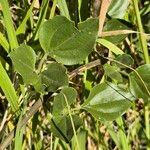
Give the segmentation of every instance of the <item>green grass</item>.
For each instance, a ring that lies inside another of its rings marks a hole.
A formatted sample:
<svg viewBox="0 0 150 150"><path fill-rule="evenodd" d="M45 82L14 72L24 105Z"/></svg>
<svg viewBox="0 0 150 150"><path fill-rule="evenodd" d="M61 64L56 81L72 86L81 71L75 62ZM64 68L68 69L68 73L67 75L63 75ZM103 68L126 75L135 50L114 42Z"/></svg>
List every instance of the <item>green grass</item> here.
<svg viewBox="0 0 150 150"><path fill-rule="evenodd" d="M94 18L95 14L99 15L99 8L96 2L88 0L85 2L82 0L75 1L61 0L47 0L39 1L34 0L29 4L27 0L23 1L15 1L1 0L0 3L0 102L0 149L49 149L54 150L58 149L65 150L76 150L97 149L101 150L112 149L126 150L137 149L145 149L150 150L150 105L149 101L150 87L150 81L149 74L150 68L149 43L149 31L144 27L148 24L144 20L145 15L149 21L148 16L150 12L147 6L150 4L149 0L143 1L132 0L127 7L125 1L121 0L117 3L113 2L109 9L109 15L113 17L102 18L105 22L103 29L103 33L101 39L97 37L97 28L95 19L90 22L90 18ZM31 55L16 55L18 64L17 68L10 57L9 52L16 52L16 50L22 43L31 46L35 53L36 63L30 62ZM63 16L72 21L71 22L63 18L59 17L49 27L54 29L51 31L46 27L47 32L39 33L40 29L46 20L53 19L58 15ZM63 82L68 83L78 94L74 102L72 93L64 94L62 90ZM89 48L93 44L93 48L85 60L79 61L80 57L83 53L82 51L76 55L76 49L81 47L84 51ZM120 103L115 101L122 99L132 104L127 109ZM53 67L53 77L49 73L51 68L47 68L48 65L58 61L60 64ZM40 42L43 38L38 35L46 35L47 39L44 43L47 51L44 51ZM37 77L33 84L26 84L23 78L30 79ZM80 123L73 119L75 115L83 120L83 124L78 127ZM128 93L124 90L130 91L134 99L131 103L129 96L122 93ZM60 101L58 104L55 97L62 92L63 98L60 97ZM110 89L109 83L114 85L121 90ZM58 88L52 91L51 92L49 82ZM106 63L110 67L108 73L104 72ZM70 64L75 61L72 60L72 57L81 63ZM84 21L89 18L89 23L77 24ZM83 110L85 105L93 111ZM58 54L56 51L60 49L65 52ZM123 81L121 81L117 78L119 73ZM131 81L132 73L136 80ZM20 62L26 58L28 63ZM145 66L141 73L138 69ZM97 84L99 88L92 90ZM72 52L70 57L69 57L68 51ZM24 70L31 70L31 73L27 72ZM94 38L96 39L94 44L92 43ZM111 117L118 116L114 120ZM34 7L39 3L39 7ZM117 11L112 11L117 7ZM119 22L120 18L124 22ZM113 71L116 67L118 71ZM62 72L58 76L57 72ZM111 93L115 93L110 98ZM105 114L101 118L100 114ZM67 58L70 62L66 63ZM45 69L45 75L42 74ZM122 109L125 110L122 115ZM68 29L64 30L67 25ZM21 66L22 63L27 65ZM133 86L131 90L131 82ZM89 97L90 91L92 95ZM50 35L45 33L52 33ZM61 59L54 59L61 57ZM118 93L120 94L117 98ZM88 101L84 104L87 99Z"/></svg>

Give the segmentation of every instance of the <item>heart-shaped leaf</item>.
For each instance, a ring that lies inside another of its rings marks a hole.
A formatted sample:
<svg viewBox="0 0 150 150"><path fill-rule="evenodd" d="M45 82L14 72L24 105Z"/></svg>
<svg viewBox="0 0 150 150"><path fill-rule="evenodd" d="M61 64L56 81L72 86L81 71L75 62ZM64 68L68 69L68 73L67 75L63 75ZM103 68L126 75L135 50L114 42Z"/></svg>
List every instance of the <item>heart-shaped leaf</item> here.
<svg viewBox="0 0 150 150"><path fill-rule="evenodd" d="M25 83L28 84L32 84L36 83L38 79L38 75L35 72L36 55L33 49L29 46L23 44L23 45L20 46L10 53L10 56L17 72L22 76Z"/></svg>
<svg viewBox="0 0 150 150"><path fill-rule="evenodd" d="M136 72L132 71L134 72L130 73L129 77L130 79L130 89L134 95L138 98L144 98L142 99L146 102L150 101L150 64L145 64L145 65L138 67L136 70L140 76L142 78L140 79Z"/></svg>
<svg viewBox="0 0 150 150"><path fill-rule="evenodd" d="M109 84L103 83L101 84L99 84L93 88L88 98L83 105L83 109L87 110L90 113L97 119L101 121L112 121L114 120L125 112L131 105L132 104L131 101L135 99L130 92L124 91L124 90L119 88L115 85L110 83Z"/></svg>
<svg viewBox="0 0 150 150"><path fill-rule="evenodd" d="M46 88L47 91L50 92L54 92L59 88L64 86L68 86L69 83L68 78L66 71L66 69L62 64L56 63L52 63L48 65L46 70L41 73L41 77L42 83Z"/></svg>
<svg viewBox="0 0 150 150"><path fill-rule="evenodd" d="M57 60L57 61L62 63L66 65L70 65L77 64L83 61L92 51L97 36L98 28L98 20L96 19L89 19L79 25L79 29L81 28L81 31L76 28L72 22L66 18L62 16L57 16L50 20L45 22L42 26L39 33L39 37L40 43L45 52L49 52L49 55Z"/></svg>

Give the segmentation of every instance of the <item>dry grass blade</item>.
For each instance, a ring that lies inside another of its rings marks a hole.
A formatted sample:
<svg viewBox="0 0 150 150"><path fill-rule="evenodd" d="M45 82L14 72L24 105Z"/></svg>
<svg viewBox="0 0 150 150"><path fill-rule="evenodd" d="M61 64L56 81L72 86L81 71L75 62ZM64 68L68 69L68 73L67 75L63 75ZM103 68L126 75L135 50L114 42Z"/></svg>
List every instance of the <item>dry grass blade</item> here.
<svg viewBox="0 0 150 150"><path fill-rule="evenodd" d="M147 36L150 36L150 34L143 33L131 30L115 30L113 31L102 32L101 34L101 37L112 36L114 36L124 34L131 34L135 33L140 34Z"/></svg>
<svg viewBox="0 0 150 150"><path fill-rule="evenodd" d="M31 108L26 114L26 115L23 116L23 118L20 123L18 127L18 128L22 129L21 128L26 125L28 121L39 109L42 105L42 102L40 98ZM0 146L0 150L2 150L6 148L7 148L7 147L12 140L14 136L15 132L15 128L14 130L12 130L4 141Z"/></svg>
<svg viewBox="0 0 150 150"><path fill-rule="evenodd" d="M112 0L102 0L102 2L99 16L99 27L98 36L101 36L102 31L106 16L107 11L110 5Z"/></svg>

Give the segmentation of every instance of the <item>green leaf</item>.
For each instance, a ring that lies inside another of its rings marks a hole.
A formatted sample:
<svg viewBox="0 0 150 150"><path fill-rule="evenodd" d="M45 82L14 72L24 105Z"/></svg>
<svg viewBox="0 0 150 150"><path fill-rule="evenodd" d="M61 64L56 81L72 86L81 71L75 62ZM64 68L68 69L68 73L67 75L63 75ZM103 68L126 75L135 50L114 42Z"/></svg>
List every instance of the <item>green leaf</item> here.
<svg viewBox="0 0 150 150"><path fill-rule="evenodd" d="M78 33L78 30L74 27L74 23L70 21L65 17L61 16L55 16L57 17L53 17L53 19L47 21L43 23L43 24L40 29L39 34L39 40L41 45L45 52L50 52L54 50L60 45L66 41L74 34Z"/></svg>
<svg viewBox="0 0 150 150"><path fill-rule="evenodd" d="M16 94L15 90L12 83L11 82L11 81L8 76L7 73L3 67L1 63L0 64L0 86L2 89L8 101L9 102L13 112L17 112L17 114L19 114L18 112L19 108L18 97Z"/></svg>
<svg viewBox="0 0 150 150"><path fill-rule="evenodd" d="M58 4L61 15L66 17L66 18L70 19L70 17L67 5L66 0L58 0Z"/></svg>
<svg viewBox="0 0 150 150"><path fill-rule="evenodd" d="M126 54L123 54L118 56L117 55L116 60L123 64L128 65L126 66L130 66L134 64L134 60L130 55ZM121 68L126 68L126 67L117 63L116 64L117 66Z"/></svg>
<svg viewBox="0 0 150 150"><path fill-rule="evenodd" d="M88 32L92 32L90 33L93 34L94 37L97 36L98 28L98 24L99 20L94 18L88 18L87 20L80 23L78 25L79 30L84 31L88 33Z"/></svg>
<svg viewBox="0 0 150 150"><path fill-rule="evenodd" d="M59 116L66 115L67 111L67 106L64 95L65 95L69 105L73 104L75 102L77 95L77 93L75 89L70 87L64 87L59 94L54 97L53 110L52 115L55 116Z"/></svg>
<svg viewBox="0 0 150 150"><path fill-rule="evenodd" d="M129 77L130 79L130 89L133 94L138 98L141 98L146 102L150 101L150 64L147 64L143 65L137 68L136 70L140 76L142 78L140 79L136 72L132 71L134 72L130 73Z"/></svg>
<svg viewBox="0 0 150 150"><path fill-rule="evenodd" d="M79 25L79 30L81 27L81 31L77 30L74 25L73 22L70 21L66 18L62 16L57 16L50 20L44 23L40 30L39 37L40 43L45 52L49 52L49 54L59 62L60 62L66 65L70 65L77 64L81 62L86 59L87 56L92 52L95 42L97 34L98 28L98 23L97 19L89 19ZM85 27L85 29L82 28Z"/></svg>
<svg viewBox="0 0 150 150"><path fill-rule="evenodd" d="M122 89L113 84L109 83L110 84L103 83L101 84L99 84L93 88L88 98L83 105L83 109L87 110L90 113L97 119L101 121L112 121L123 114L131 105L132 104L131 101L135 99L134 98L129 92L125 91Z"/></svg>
<svg viewBox="0 0 150 150"><path fill-rule="evenodd" d="M116 19L112 19L108 21L107 20L105 27L104 25L104 30L102 31L112 31L116 30L114 31L119 30L129 30L129 28L125 25L126 24L122 22L124 21L125 22L124 20L121 21ZM118 44L124 40L127 36L128 35L123 34L125 35L121 34L123 35L109 36L105 37L105 39L115 44Z"/></svg>
<svg viewBox="0 0 150 150"><path fill-rule="evenodd" d="M115 1L117 0L112 0L111 4L110 5L108 10L108 14L113 18L117 18L122 19L124 16L126 11L129 4L129 1L127 0L119 0Z"/></svg>
<svg viewBox="0 0 150 150"><path fill-rule="evenodd" d="M119 72L119 68L115 66L112 66L108 64L104 65L104 67L105 75L109 77L110 78L115 81L122 82L123 80L121 74Z"/></svg>
<svg viewBox="0 0 150 150"><path fill-rule="evenodd" d="M73 136L74 135L72 125L70 119L70 117L68 116L65 116L61 117L57 117L51 120L51 131L53 132L54 136L55 136L63 140L68 143L69 143ZM73 120L76 132L77 130L82 124L83 123L81 118L80 117L76 115L72 115Z"/></svg>
<svg viewBox="0 0 150 150"><path fill-rule="evenodd" d="M34 84L36 83L38 79L38 75L35 72L36 55L33 49L29 46L25 45L22 45L20 46L10 53L10 56L12 60L16 70L23 78L24 82L27 84Z"/></svg>
<svg viewBox="0 0 150 150"><path fill-rule="evenodd" d="M70 87L64 87L59 94L54 97L53 109L52 113L53 117L51 121L51 129L54 134L54 135L67 142L69 142L73 136L74 135L71 122L70 120L68 107L67 106L66 101L67 100L69 106L73 104L75 102L77 95L77 93L75 89ZM73 115L72 116L76 131L81 125L82 123L82 121L79 116ZM64 96L65 94L65 98ZM66 100L65 99L66 97Z"/></svg>
<svg viewBox="0 0 150 150"><path fill-rule="evenodd" d="M54 92L59 88L64 86L68 86L69 83L68 78L66 71L66 68L62 65L58 63L52 63L48 65L46 70L42 72L41 76L42 82L42 84L45 86L47 91L50 92Z"/></svg>

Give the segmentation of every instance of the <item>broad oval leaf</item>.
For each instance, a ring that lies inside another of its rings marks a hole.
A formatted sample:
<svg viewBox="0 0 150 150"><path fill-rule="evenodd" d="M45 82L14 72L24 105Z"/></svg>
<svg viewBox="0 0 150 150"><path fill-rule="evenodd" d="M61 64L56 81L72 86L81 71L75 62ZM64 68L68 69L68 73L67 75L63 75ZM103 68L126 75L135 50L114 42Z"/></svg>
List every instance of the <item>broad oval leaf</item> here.
<svg viewBox="0 0 150 150"><path fill-rule="evenodd" d="M119 0L115 1L117 0L112 0L111 4L110 5L108 10L108 14L113 18L117 18L122 19L124 16L126 11L129 4L129 0Z"/></svg>
<svg viewBox="0 0 150 150"><path fill-rule="evenodd" d="M57 63L52 63L48 65L46 70L41 73L42 84L45 86L47 91L50 92L54 92L59 88L64 86L68 86L69 82L68 77L66 72L66 68L61 64Z"/></svg>
<svg viewBox="0 0 150 150"><path fill-rule="evenodd" d="M39 40L42 47L45 52L49 52L53 51L67 40L73 35L77 33L78 33L78 31L75 27L73 22L69 21L66 17L62 16L57 16L52 19L45 22L44 22L39 31Z"/></svg>
<svg viewBox="0 0 150 150"><path fill-rule="evenodd" d="M145 64L145 65L138 67L136 70L140 76L142 78L140 79L136 72L132 71L134 72L130 73L129 77L130 79L130 89L133 94L138 98L141 98L146 102L150 101L150 64Z"/></svg>
<svg viewBox="0 0 150 150"><path fill-rule="evenodd" d="M48 21L43 24L41 28L39 33L39 37L40 43L45 52L49 52L49 55L58 61L66 65L70 65L77 64L81 62L86 59L86 58L92 51L97 36L98 28L98 23L97 19L89 19L79 25L79 29L81 28L81 31L76 28L72 22L66 18L62 16L57 16L50 20ZM85 29L82 28L85 27Z"/></svg>
<svg viewBox="0 0 150 150"><path fill-rule="evenodd" d="M87 110L90 113L97 119L101 121L112 121L116 119L116 118L120 116L130 107L132 103L131 101L135 99L130 92L125 91L122 89L113 84L109 83L110 84L103 83L101 84L99 84L92 89L88 98L83 105L83 109Z"/></svg>
<svg viewBox="0 0 150 150"><path fill-rule="evenodd" d="M33 84L37 82L38 76L35 72L36 55L33 49L29 46L22 44L22 45L15 49L10 54L10 58L11 56L12 61L17 72L22 76L25 83L28 84Z"/></svg>

